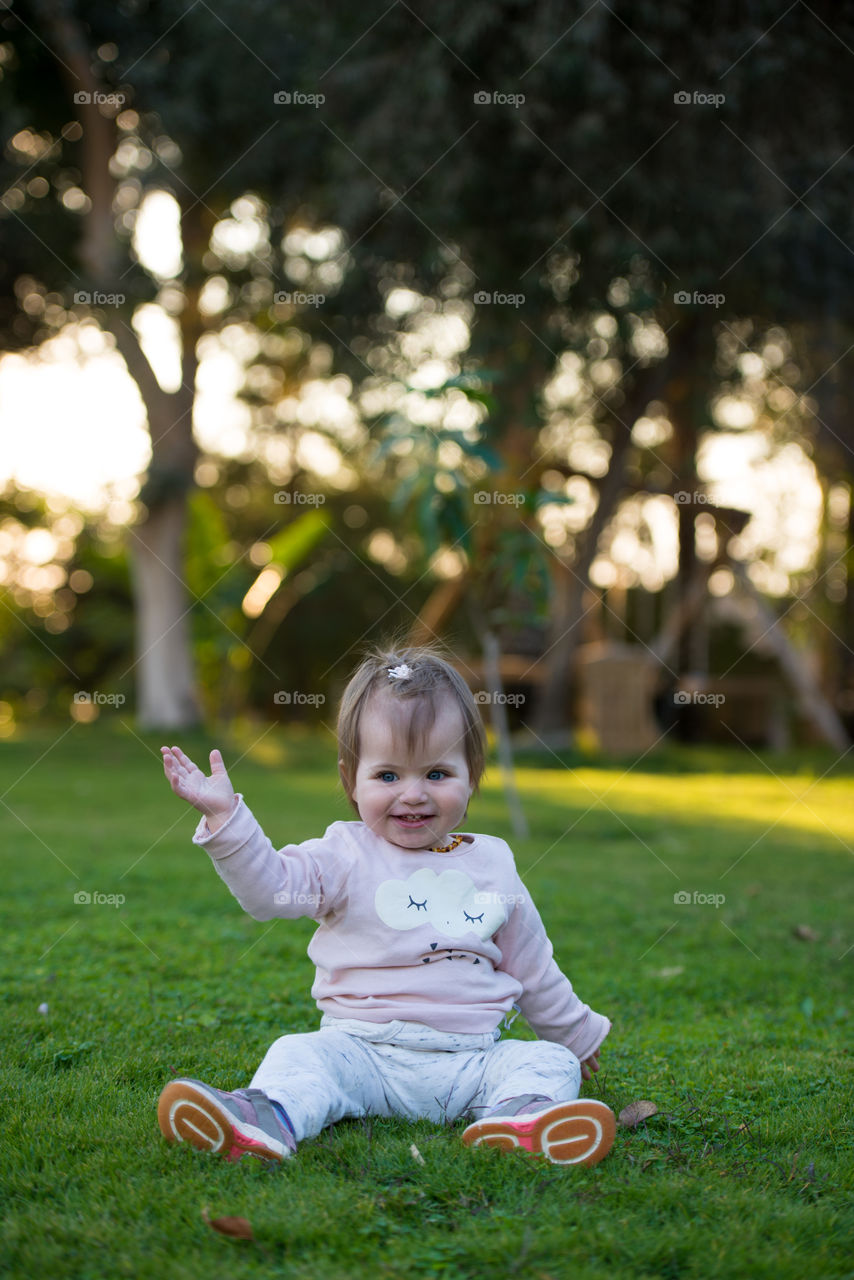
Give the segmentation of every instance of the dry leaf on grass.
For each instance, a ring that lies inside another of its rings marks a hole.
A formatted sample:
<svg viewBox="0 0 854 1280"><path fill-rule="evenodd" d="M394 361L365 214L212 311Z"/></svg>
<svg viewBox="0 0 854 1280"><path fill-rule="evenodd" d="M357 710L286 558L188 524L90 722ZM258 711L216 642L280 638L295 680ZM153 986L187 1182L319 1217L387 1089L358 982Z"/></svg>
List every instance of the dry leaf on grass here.
<svg viewBox="0 0 854 1280"><path fill-rule="evenodd" d="M656 1103L649 1100L638 1100L626 1106L619 1114L618 1119L619 1126L634 1128L642 1121L656 1114L658 1110Z"/></svg>
<svg viewBox="0 0 854 1280"><path fill-rule="evenodd" d="M226 1216L213 1219L209 1218L209 1211L207 1206L202 1209L202 1217L206 1224L214 1230L222 1234L233 1238L250 1240L254 1239L252 1228L248 1220L242 1217L232 1216Z"/></svg>
<svg viewBox="0 0 854 1280"><path fill-rule="evenodd" d="M410 1147L410 1153L413 1159L419 1164L423 1166L425 1163L424 1159L417 1146L413 1143Z"/></svg>
<svg viewBox="0 0 854 1280"><path fill-rule="evenodd" d="M801 924L793 928L792 932L794 936L800 940L807 941L814 941L818 940L818 934L808 925Z"/></svg>

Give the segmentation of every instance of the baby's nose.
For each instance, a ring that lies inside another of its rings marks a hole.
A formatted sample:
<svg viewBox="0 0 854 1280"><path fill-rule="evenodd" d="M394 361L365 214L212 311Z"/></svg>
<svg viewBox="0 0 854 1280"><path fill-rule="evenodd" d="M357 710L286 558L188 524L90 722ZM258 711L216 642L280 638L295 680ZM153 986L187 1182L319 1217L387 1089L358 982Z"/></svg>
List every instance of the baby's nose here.
<svg viewBox="0 0 854 1280"><path fill-rule="evenodd" d="M404 780L403 789L400 795L400 800L406 803L417 803L425 798L425 791L423 780L419 778L411 778Z"/></svg>

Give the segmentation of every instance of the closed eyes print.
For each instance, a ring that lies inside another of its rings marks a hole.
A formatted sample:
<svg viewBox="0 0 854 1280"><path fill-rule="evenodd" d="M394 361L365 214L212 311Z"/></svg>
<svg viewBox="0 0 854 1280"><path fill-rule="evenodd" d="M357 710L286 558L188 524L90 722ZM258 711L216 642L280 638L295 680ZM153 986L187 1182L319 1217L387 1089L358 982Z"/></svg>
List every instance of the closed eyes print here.
<svg viewBox="0 0 854 1280"><path fill-rule="evenodd" d="M490 939L506 920L508 915L502 895L480 892L468 874L454 868L438 874L431 868L420 867L405 879L389 879L379 884L375 896L375 908L381 921L392 929L404 931L428 925L447 938L460 939L471 932L483 940Z"/></svg>

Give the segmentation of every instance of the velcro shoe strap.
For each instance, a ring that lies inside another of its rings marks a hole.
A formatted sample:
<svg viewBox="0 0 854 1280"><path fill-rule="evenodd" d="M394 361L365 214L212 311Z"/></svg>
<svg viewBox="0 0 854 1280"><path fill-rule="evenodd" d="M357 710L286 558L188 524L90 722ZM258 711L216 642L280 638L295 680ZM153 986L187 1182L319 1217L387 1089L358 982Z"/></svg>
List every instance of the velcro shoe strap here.
<svg viewBox="0 0 854 1280"><path fill-rule="evenodd" d="M250 1101L254 1107L261 1127L265 1129L271 1136L281 1135L282 1127L278 1117L267 1095L261 1090L249 1088L241 1091L242 1095Z"/></svg>

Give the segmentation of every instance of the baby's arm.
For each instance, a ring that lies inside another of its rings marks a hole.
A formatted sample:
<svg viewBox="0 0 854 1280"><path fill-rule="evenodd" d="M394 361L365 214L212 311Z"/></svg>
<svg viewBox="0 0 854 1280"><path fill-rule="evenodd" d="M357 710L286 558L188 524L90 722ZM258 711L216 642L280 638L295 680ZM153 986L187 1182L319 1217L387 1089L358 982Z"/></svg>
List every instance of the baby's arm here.
<svg viewBox="0 0 854 1280"><path fill-rule="evenodd" d="M610 1021L580 1000L568 979L555 962L552 946L536 908L518 876L516 882L516 903L508 919L495 936L495 940L502 952L501 968L512 974L524 986L518 1002L523 1015L539 1037L565 1044L575 1053L582 1065L582 1078L591 1079L591 1073L598 1071L600 1049L611 1028Z"/></svg>
<svg viewBox="0 0 854 1280"><path fill-rule="evenodd" d="M337 840L327 841L326 837L288 845L277 852L250 811L235 793L218 750L210 752L211 775L207 776L177 746L161 748L165 773L174 791L206 817L192 839L211 855L215 869L242 907L257 920L306 916L318 919L332 908L346 877L350 854Z"/></svg>
<svg viewBox="0 0 854 1280"><path fill-rule="evenodd" d="M236 797L219 751L215 749L210 752L211 776L207 776L176 746L170 747L161 747L164 770L174 792L189 803L205 816L211 833L216 833L235 809Z"/></svg>

